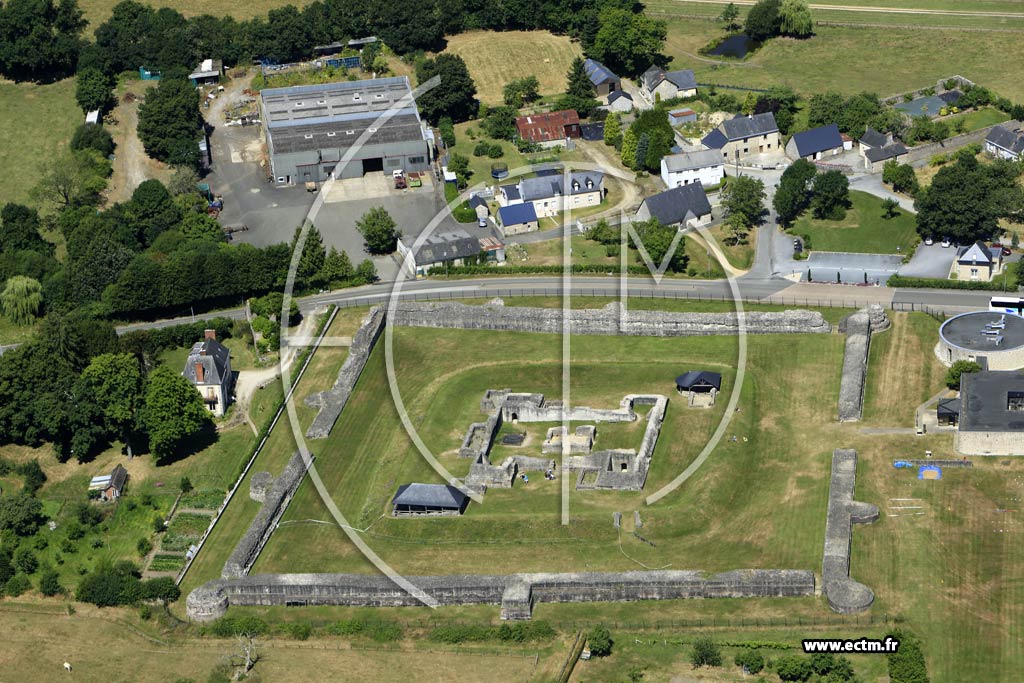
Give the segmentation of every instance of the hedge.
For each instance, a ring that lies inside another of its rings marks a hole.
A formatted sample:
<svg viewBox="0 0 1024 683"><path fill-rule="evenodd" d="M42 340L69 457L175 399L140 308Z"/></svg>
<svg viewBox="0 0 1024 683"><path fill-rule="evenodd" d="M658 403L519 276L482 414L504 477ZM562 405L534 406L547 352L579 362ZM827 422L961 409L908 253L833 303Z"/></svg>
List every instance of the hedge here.
<svg viewBox="0 0 1024 683"><path fill-rule="evenodd" d="M120 337L121 348L129 352L144 352L155 355L167 349L192 346L195 342L203 340L205 329L214 329L219 340L230 338L234 321L227 317L217 317L207 320L159 328L130 331Z"/></svg>
<svg viewBox="0 0 1024 683"><path fill-rule="evenodd" d="M431 275L505 275L551 273L564 273L564 267L560 265L540 265L526 266L507 265L498 267L490 266L451 266L441 269L431 270ZM572 273L579 274L589 274L598 273L603 274L620 272L620 267L616 265L588 264L572 264ZM646 266L632 265L627 266L627 272L632 275L649 275L650 273Z"/></svg>
<svg viewBox="0 0 1024 683"><path fill-rule="evenodd" d="M958 280L951 280L936 278L921 278L896 275L890 276L887 284L891 287L916 288L952 289L965 290L998 291L1017 291L1018 287L1016 275L1008 274L1006 278L998 277L993 282Z"/></svg>

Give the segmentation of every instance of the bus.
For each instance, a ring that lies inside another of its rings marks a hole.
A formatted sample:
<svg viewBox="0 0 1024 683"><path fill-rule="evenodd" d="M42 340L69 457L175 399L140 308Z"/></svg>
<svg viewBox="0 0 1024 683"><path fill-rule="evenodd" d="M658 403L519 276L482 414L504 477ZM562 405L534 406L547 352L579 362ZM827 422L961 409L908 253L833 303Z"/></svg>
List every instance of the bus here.
<svg viewBox="0 0 1024 683"><path fill-rule="evenodd" d="M1024 298L1009 296L997 296L990 299L990 311L1014 314L1018 316L1024 316Z"/></svg>

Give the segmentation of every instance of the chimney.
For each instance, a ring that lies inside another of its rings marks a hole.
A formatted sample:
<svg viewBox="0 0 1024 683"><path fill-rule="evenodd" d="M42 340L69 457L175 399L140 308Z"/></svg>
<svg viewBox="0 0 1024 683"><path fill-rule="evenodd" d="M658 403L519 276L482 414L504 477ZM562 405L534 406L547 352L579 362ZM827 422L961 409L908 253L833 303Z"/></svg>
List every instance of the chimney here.
<svg viewBox="0 0 1024 683"><path fill-rule="evenodd" d="M204 332L204 339L208 341L212 341L216 340L216 329L205 329Z"/></svg>
<svg viewBox="0 0 1024 683"><path fill-rule="evenodd" d="M196 362L195 367L196 381L201 384L205 382L204 370L204 366L202 362Z"/></svg>

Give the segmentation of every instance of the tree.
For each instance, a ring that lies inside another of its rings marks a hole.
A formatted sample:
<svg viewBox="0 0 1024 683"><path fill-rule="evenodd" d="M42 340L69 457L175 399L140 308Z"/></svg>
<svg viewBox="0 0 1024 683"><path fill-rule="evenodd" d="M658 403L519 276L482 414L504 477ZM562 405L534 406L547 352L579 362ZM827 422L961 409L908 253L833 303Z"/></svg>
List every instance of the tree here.
<svg viewBox="0 0 1024 683"><path fill-rule="evenodd" d="M650 136L645 132L640 134L637 143L634 158L633 168L642 169L647 166L646 161L650 144Z"/></svg>
<svg viewBox="0 0 1024 683"><path fill-rule="evenodd" d="M958 155L955 162L940 169L929 187L921 190L915 200L918 232L923 235L944 235L962 243L969 243L988 238L998 230L997 219L1017 213L1024 204L1024 193L1006 171L1005 165L997 163L982 165L971 155Z"/></svg>
<svg viewBox="0 0 1024 683"><path fill-rule="evenodd" d="M886 635L892 637L898 641L900 645L897 651L887 654L888 672L891 683L929 683L925 659L919 641L908 634L897 630Z"/></svg>
<svg viewBox="0 0 1024 683"><path fill-rule="evenodd" d="M361 283L367 284L376 281L378 278L374 263L370 259L365 259L356 266L355 275L355 280Z"/></svg>
<svg viewBox="0 0 1024 683"><path fill-rule="evenodd" d="M356 222L357 229L363 237L366 250L371 254L386 254L393 253L397 247L397 241L400 235L395 222L388 212L382 207L373 207Z"/></svg>
<svg viewBox="0 0 1024 683"><path fill-rule="evenodd" d="M0 254L12 255L19 251L31 251L49 256L53 250L52 246L42 238L39 230L41 225L39 213L34 209L20 204L6 203L0 211L0 223L2 227L0 231Z"/></svg>
<svg viewBox="0 0 1024 683"><path fill-rule="evenodd" d="M739 245L749 232L750 227L747 223L746 218L741 214L735 213L729 215L726 220L726 225L728 229L730 237L734 245Z"/></svg>
<svg viewBox="0 0 1024 683"><path fill-rule="evenodd" d="M838 123L844 107L844 98L837 92L826 92L813 95L808 102L808 125L813 128Z"/></svg>
<svg viewBox="0 0 1024 683"><path fill-rule="evenodd" d="M622 145L622 138L621 117L618 112L613 112L609 114L604 123L604 141L606 145L612 146L617 148Z"/></svg>
<svg viewBox="0 0 1024 683"><path fill-rule="evenodd" d="M813 23L808 5L805 0L783 0L779 9L780 29L782 34L800 38L809 37L813 32Z"/></svg>
<svg viewBox="0 0 1024 683"><path fill-rule="evenodd" d="M345 251L340 251L332 245L325 259L322 274L323 281L329 286L341 283L351 279L353 275L353 267L349 258Z"/></svg>
<svg viewBox="0 0 1024 683"><path fill-rule="evenodd" d="M529 76L524 78L512 81L506 84L503 89L503 104L517 108L521 107L525 104L531 103L539 98L539 80L534 76Z"/></svg>
<svg viewBox="0 0 1024 683"><path fill-rule="evenodd" d="M0 295L0 306L3 310L4 315L15 325L23 326L32 324L38 316L42 307L43 299L41 284L36 280L23 276L15 276L8 279Z"/></svg>
<svg viewBox="0 0 1024 683"><path fill-rule="evenodd" d="M60 575L53 567L47 566L42 571L40 575L39 588L40 592L45 596L50 597L63 594L64 590L60 583Z"/></svg>
<svg viewBox="0 0 1024 683"><path fill-rule="evenodd" d="M323 245L322 237L317 228L311 225L308 230L302 248L302 252L298 262L295 275L296 283L305 287L319 285L326 255L326 251ZM301 232L301 227L297 227L294 234L292 244L292 251L296 249ZM277 312L281 311L279 306Z"/></svg>
<svg viewBox="0 0 1024 683"><path fill-rule="evenodd" d="M472 119L477 110L476 99L476 88L462 57L448 53L443 53L434 58L420 62L416 70L416 79L421 86L435 76L440 78L439 84L417 97L417 104L424 117L433 124L437 124L442 117L449 117L456 123Z"/></svg>
<svg viewBox="0 0 1024 683"><path fill-rule="evenodd" d="M29 575L34 573L38 570L39 563L37 558L30 548L21 545L16 551L14 555L14 565L19 571Z"/></svg>
<svg viewBox="0 0 1024 683"><path fill-rule="evenodd" d="M82 43L80 34L87 24L75 0L60 0L56 3L52 0L9 0L0 7L0 74L14 81L32 80L43 82L52 82L63 78L73 73Z"/></svg>
<svg viewBox="0 0 1024 683"><path fill-rule="evenodd" d="M727 33L732 33L738 30L740 27L737 21L739 17L740 12L734 3L730 2L718 17L718 21L722 22Z"/></svg>
<svg viewBox="0 0 1024 683"><path fill-rule="evenodd" d="M635 169L636 154L638 141L637 136L632 127L630 127L623 136L620 152L621 152L622 163L629 168Z"/></svg>
<svg viewBox="0 0 1024 683"><path fill-rule="evenodd" d="M490 108L487 112L480 124L485 133L492 138L498 139L513 140L517 131L515 123L518 113L514 107L506 105Z"/></svg>
<svg viewBox="0 0 1024 683"><path fill-rule="evenodd" d="M157 87L149 91L145 101L139 106L137 133L149 157L174 165L198 166L198 146L203 122L199 107L199 96L194 86L185 79L162 77Z"/></svg>
<svg viewBox="0 0 1024 683"><path fill-rule="evenodd" d="M974 361L964 360L958 360L953 363L947 372L945 379L946 386L954 390L959 390L961 386L962 373L976 373L983 369L980 364Z"/></svg>
<svg viewBox="0 0 1024 683"><path fill-rule="evenodd" d="M465 188L468 184L468 180L472 176L472 172L469 166L469 159L462 155L453 152L449 157L448 167L450 171L456 174L457 179L456 184L459 189Z"/></svg>
<svg viewBox="0 0 1024 683"><path fill-rule="evenodd" d="M649 256L651 263L655 269L659 268L668 254L677 235L677 229L662 225L655 217L646 221L634 222L632 226ZM684 240L680 239L668 261L667 268L668 272L685 272L688 260L685 250ZM637 260L643 264L642 255L638 253Z"/></svg>
<svg viewBox="0 0 1024 683"><path fill-rule="evenodd" d="M812 674L809 659L795 655L786 655L775 660L775 670L777 674L782 681L806 681Z"/></svg>
<svg viewBox="0 0 1024 683"><path fill-rule="evenodd" d="M180 480L179 485L179 489L182 493L187 494L193 490L193 485L188 477L183 476Z"/></svg>
<svg viewBox="0 0 1024 683"><path fill-rule="evenodd" d="M816 175L812 183L812 194L811 205L814 217L820 219L840 220L844 218L846 209L849 205L849 180L841 171L829 171L824 173Z"/></svg>
<svg viewBox="0 0 1024 683"><path fill-rule="evenodd" d="M780 31L780 0L759 0L750 10L747 15L744 30L748 37L757 42L762 42L778 35Z"/></svg>
<svg viewBox="0 0 1024 683"><path fill-rule="evenodd" d="M693 650L690 657L690 661L694 668L699 668L703 666L718 667L722 665L722 658L721 653L717 645L710 638L704 637L696 639L693 644Z"/></svg>
<svg viewBox="0 0 1024 683"><path fill-rule="evenodd" d="M602 625L599 625L589 631L587 638L587 642L592 655L600 657L610 656L614 642L608 629Z"/></svg>
<svg viewBox="0 0 1024 683"><path fill-rule="evenodd" d="M76 130L70 142L70 148L74 151L89 149L94 150L102 156L107 157L113 153L115 146L111 135L103 126L94 124L82 124Z"/></svg>
<svg viewBox="0 0 1024 683"><path fill-rule="evenodd" d="M37 459L33 459L19 465L16 469L23 479L23 490L28 493L34 495L43 485L47 481L47 477L45 473L42 469Z"/></svg>
<svg viewBox="0 0 1024 683"><path fill-rule="evenodd" d="M915 173L913 167L908 164L900 164L894 160L888 160L883 166L883 170L882 179L884 183L892 185L894 191L915 196L919 189L919 184Z"/></svg>
<svg viewBox="0 0 1024 683"><path fill-rule="evenodd" d="M112 80L98 69L89 67L80 69L76 76L76 89L75 94L76 100L83 112L87 113L98 109L101 114L112 107L114 101L112 93L113 85Z"/></svg>
<svg viewBox="0 0 1024 683"><path fill-rule="evenodd" d="M16 495L6 495L0 496L0 530L11 530L15 535L24 537L34 535L44 520L41 501L25 493L20 493Z"/></svg>
<svg viewBox="0 0 1024 683"><path fill-rule="evenodd" d="M0 547L0 587L7 583L14 575L15 572L11 552L7 547Z"/></svg>
<svg viewBox="0 0 1024 683"><path fill-rule="evenodd" d="M209 424L209 414L203 404L202 397L190 382L174 370L166 366L159 366L150 373L145 392L145 408L143 412L143 423L149 436L151 450L159 461L166 460L185 439L196 434Z"/></svg>
<svg viewBox="0 0 1024 683"><path fill-rule="evenodd" d="M68 150L48 158L40 165L39 180L31 192L32 198L41 203L52 204L61 209L78 205L91 205L97 202L99 193L106 188L106 180L112 172L110 161L91 148L77 151Z"/></svg>
<svg viewBox="0 0 1024 683"><path fill-rule="evenodd" d="M599 27L595 35L592 48L588 51L588 55L603 63L616 73L629 76L635 76L641 73L653 63L659 61L667 33L666 22L657 20L610 2L598 15Z"/></svg>
<svg viewBox="0 0 1024 683"><path fill-rule="evenodd" d="M586 118L597 108L598 103L595 97L596 93L595 87L586 72L583 57L577 56L573 61L567 74L567 86L565 95L559 100L558 107L564 109L575 109L581 118Z"/></svg>
<svg viewBox="0 0 1024 683"><path fill-rule="evenodd" d="M763 181L749 176L739 176L730 180L721 191L721 202L726 211L727 216L738 215L742 217L747 227L752 227L760 223L762 217L765 212L764 201L766 197Z"/></svg>
<svg viewBox="0 0 1024 683"><path fill-rule="evenodd" d="M882 202L883 214L883 218L889 219L897 215L899 206L899 202L892 198L885 198Z"/></svg>
<svg viewBox="0 0 1024 683"><path fill-rule="evenodd" d="M753 675L758 673L763 670L765 664L763 655L759 651L746 649L742 649L735 656L735 664L743 669L749 675Z"/></svg>
<svg viewBox="0 0 1024 683"><path fill-rule="evenodd" d="M134 355L126 353L102 354L93 358L83 371L79 381L84 395L98 406L103 415L107 428L118 435L124 442L130 458L133 457L132 438L137 425L143 402L143 375L138 361Z"/></svg>

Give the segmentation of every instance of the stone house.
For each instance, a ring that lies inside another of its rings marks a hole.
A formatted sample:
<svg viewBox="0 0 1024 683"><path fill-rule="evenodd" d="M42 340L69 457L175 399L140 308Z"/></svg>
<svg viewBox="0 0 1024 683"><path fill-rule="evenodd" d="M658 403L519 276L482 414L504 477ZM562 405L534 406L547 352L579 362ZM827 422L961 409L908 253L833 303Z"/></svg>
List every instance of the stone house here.
<svg viewBox="0 0 1024 683"><path fill-rule="evenodd" d="M204 331L204 340L193 345L186 362L182 375L192 383L199 392L207 409L218 417L223 416L229 404L233 382L229 350L216 340L216 330L209 329Z"/></svg>
<svg viewBox="0 0 1024 683"><path fill-rule="evenodd" d="M865 162L865 168L873 173L881 172L885 163L890 160L900 161L907 153L906 147L890 133L883 134L868 127L858 142L858 149Z"/></svg>
<svg viewBox="0 0 1024 683"><path fill-rule="evenodd" d="M953 272L958 280L977 281L991 281L994 277L1002 272L1003 266L1002 250L998 247L990 247L981 242L976 242L972 245L958 248L956 260L953 267Z"/></svg>
<svg viewBox="0 0 1024 683"><path fill-rule="evenodd" d="M699 182L706 186L714 186L720 184L725 176L725 161L716 150L700 150L700 151L669 155L662 158L661 163L661 178L668 188Z"/></svg>
<svg viewBox="0 0 1024 683"><path fill-rule="evenodd" d="M694 223L705 224L711 220L711 206L701 182L698 180L687 185L680 185L644 199L634 217L641 221L656 218L662 225L688 227Z"/></svg>
<svg viewBox="0 0 1024 683"><path fill-rule="evenodd" d="M480 256L482 251L480 240L459 227L453 227L441 232L436 232L428 236L417 248L411 259L409 258L416 240L413 236L403 235L398 239L397 249L404 270L412 277L422 277L437 267L466 265L466 260Z"/></svg>
<svg viewBox="0 0 1024 683"><path fill-rule="evenodd" d="M604 174L596 171L571 171L566 179L565 174L559 172L545 173L536 177L522 179L516 184L499 187L497 199L500 206L509 206L522 203L529 203L533 205L536 215L540 217L553 217L567 209L579 209L600 204L604 196L603 180Z"/></svg>
<svg viewBox="0 0 1024 683"><path fill-rule="evenodd" d="M815 161L840 154L844 151L844 142L836 123L813 129L794 134L786 146L786 154L791 160L804 159L810 161Z"/></svg>
<svg viewBox="0 0 1024 683"><path fill-rule="evenodd" d="M628 93L622 90L616 90L608 96L608 104L604 108L610 111L622 113L627 113L632 111L634 107L634 102L632 96Z"/></svg>
<svg viewBox="0 0 1024 683"><path fill-rule="evenodd" d="M721 388L721 373L706 371L688 371L675 379L677 393L687 396L688 405L692 407L710 407L714 405L717 394Z"/></svg>
<svg viewBox="0 0 1024 683"><path fill-rule="evenodd" d="M697 96L697 84L693 70L684 70L668 71L652 65L640 78L640 93L651 105L658 101L675 98L687 98Z"/></svg>
<svg viewBox="0 0 1024 683"><path fill-rule="evenodd" d="M540 228L533 204L519 202L519 203L498 207L498 222L504 236L536 231Z"/></svg>
<svg viewBox="0 0 1024 683"><path fill-rule="evenodd" d="M463 514L470 500L467 495L454 486L435 484L410 483L399 487L392 501L392 515L397 516L457 516Z"/></svg>
<svg viewBox="0 0 1024 683"><path fill-rule="evenodd" d="M701 140L705 148L718 150L724 160L728 162L741 161L759 154L782 153L781 136L772 111L766 113L745 116L741 115L725 121Z"/></svg>
<svg viewBox="0 0 1024 683"><path fill-rule="evenodd" d="M985 139L985 150L996 157L1017 160L1024 158L1024 125L1019 121L1010 121L995 126L991 129Z"/></svg>

